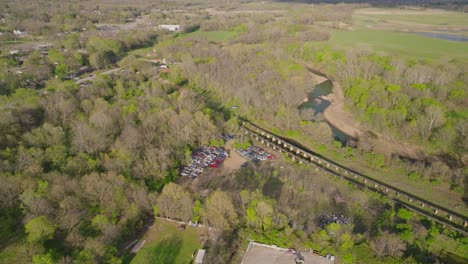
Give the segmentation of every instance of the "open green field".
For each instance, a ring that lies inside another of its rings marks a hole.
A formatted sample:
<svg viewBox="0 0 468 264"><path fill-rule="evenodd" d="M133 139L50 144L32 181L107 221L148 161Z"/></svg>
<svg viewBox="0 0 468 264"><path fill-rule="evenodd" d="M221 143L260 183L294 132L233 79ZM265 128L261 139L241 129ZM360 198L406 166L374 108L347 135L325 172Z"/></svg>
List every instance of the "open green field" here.
<svg viewBox="0 0 468 264"><path fill-rule="evenodd" d="M180 230L177 228L179 224L159 219L157 219L154 224L145 235L146 242L130 263L133 264L152 264L156 263L167 264L178 264L191 263L193 254L202 247L202 246L199 240L199 230L193 227L189 226L184 230Z"/></svg>
<svg viewBox="0 0 468 264"><path fill-rule="evenodd" d="M197 31L186 34L180 34L179 37L199 37L204 38L209 41L218 42L222 42L230 40L236 37L237 35L238 34L234 31Z"/></svg>
<svg viewBox="0 0 468 264"><path fill-rule="evenodd" d="M378 52L383 52L391 54L398 54L408 58L426 59L433 60L468 59L468 43L464 42L458 42L433 38L423 36L415 34L383 30L363 29L356 29L358 30L338 31L333 32L331 42L335 44L340 48L347 48L351 47L367 46Z"/></svg>
<svg viewBox="0 0 468 264"><path fill-rule="evenodd" d="M468 14L466 13L441 10L404 10L396 9L374 8L364 9L358 10L354 16L355 20L357 18L367 20L395 21L402 21L430 25L440 25L463 26L468 25Z"/></svg>

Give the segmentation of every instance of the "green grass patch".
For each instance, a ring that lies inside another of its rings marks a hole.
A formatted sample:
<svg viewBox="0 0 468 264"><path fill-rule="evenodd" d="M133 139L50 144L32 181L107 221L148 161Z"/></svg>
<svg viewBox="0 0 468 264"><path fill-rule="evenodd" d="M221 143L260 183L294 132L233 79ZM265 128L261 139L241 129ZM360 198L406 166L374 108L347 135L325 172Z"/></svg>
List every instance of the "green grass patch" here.
<svg viewBox="0 0 468 264"><path fill-rule="evenodd" d="M178 37L198 37L206 39L207 41L220 42L224 42L233 39L237 36L237 32L233 31L196 31L191 33L183 34L179 34Z"/></svg>
<svg viewBox="0 0 468 264"><path fill-rule="evenodd" d="M191 263L193 254L202 247L202 246L199 240L199 232L195 227L187 226L185 230L178 230L178 224L159 219L157 219L154 224L144 237L146 239L146 243L142 249L137 253L130 263L133 264L168 263Z"/></svg>
<svg viewBox="0 0 468 264"><path fill-rule="evenodd" d="M137 57L144 57L149 53L152 51L153 47L144 47L146 48L141 48L133 50L128 52L128 55L133 55Z"/></svg>
<svg viewBox="0 0 468 264"><path fill-rule="evenodd" d="M466 241L464 244L463 239L461 241L457 240L455 240L443 234L440 234L435 238L435 242L431 243L429 247L431 251L440 252L449 252L455 255L465 259L468 259L468 247Z"/></svg>
<svg viewBox="0 0 468 264"><path fill-rule="evenodd" d="M359 30L341 31L333 32L331 42L342 48L348 48L351 46L368 46L378 52L380 51L392 54L398 54L408 58L427 59L433 60L450 59L468 59L468 43L445 40L422 36L415 34L391 31L366 29L357 29Z"/></svg>
<svg viewBox="0 0 468 264"><path fill-rule="evenodd" d="M375 20L385 22L391 22L395 23L402 22L408 22L420 24L433 25L442 25L463 26L468 24L468 14L460 12L450 12L452 13L430 14L426 14L422 13L418 14L365 14L355 15L355 18L364 20L368 21L371 20Z"/></svg>

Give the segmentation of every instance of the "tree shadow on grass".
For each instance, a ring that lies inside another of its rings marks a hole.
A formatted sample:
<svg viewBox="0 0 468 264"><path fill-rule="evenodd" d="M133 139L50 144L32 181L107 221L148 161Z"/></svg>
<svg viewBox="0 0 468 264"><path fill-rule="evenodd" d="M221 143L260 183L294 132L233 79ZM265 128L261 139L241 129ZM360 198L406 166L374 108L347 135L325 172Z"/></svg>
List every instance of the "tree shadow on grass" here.
<svg viewBox="0 0 468 264"><path fill-rule="evenodd" d="M148 252L148 260L151 260L147 263L175 264L176 264L176 259L178 256L183 244L183 240L179 237L172 237L172 238L164 240L160 242Z"/></svg>

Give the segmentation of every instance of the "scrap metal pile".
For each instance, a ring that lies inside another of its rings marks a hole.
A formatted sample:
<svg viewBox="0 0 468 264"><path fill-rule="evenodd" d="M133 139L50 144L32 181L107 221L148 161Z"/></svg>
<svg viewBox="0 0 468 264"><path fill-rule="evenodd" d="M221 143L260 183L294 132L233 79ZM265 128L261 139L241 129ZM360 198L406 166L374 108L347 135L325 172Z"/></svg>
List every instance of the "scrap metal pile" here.
<svg viewBox="0 0 468 264"><path fill-rule="evenodd" d="M255 146L250 146L246 149L236 149L236 151L246 158L255 162L269 160L276 158L271 154L267 152L263 149Z"/></svg>
<svg viewBox="0 0 468 264"><path fill-rule="evenodd" d="M207 167L215 168L219 167L228 155L224 148L212 147L204 147L197 150L192 153L192 163L182 168L181 173L182 176L186 176L192 178L198 177Z"/></svg>
<svg viewBox="0 0 468 264"><path fill-rule="evenodd" d="M215 147L211 146L209 147L203 147L197 150L192 153L192 162L188 165L182 168L180 174L187 177L194 178L198 177L207 167L214 168L218 168L226 158L228 155L227 151L221 147ZM234 134L222 134L220 137L226 142L234 138Z"/></svg>

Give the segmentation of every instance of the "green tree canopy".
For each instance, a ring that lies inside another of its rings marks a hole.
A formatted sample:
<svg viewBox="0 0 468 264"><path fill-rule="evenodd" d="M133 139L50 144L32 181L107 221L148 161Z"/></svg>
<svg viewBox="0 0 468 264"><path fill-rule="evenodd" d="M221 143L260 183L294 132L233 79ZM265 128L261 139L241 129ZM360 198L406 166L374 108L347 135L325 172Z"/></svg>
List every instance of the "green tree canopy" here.
<svg viewBox="0 0 468 264"><path fill-rule="evenodd" d="M34 244L44 242L44 241L52 238L54 234L56 228L51 220L45 216L40 216L35 218L28 222L25 226L26 233L28 234L27 241L30 243Z"/></svg>

